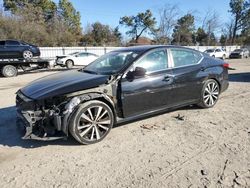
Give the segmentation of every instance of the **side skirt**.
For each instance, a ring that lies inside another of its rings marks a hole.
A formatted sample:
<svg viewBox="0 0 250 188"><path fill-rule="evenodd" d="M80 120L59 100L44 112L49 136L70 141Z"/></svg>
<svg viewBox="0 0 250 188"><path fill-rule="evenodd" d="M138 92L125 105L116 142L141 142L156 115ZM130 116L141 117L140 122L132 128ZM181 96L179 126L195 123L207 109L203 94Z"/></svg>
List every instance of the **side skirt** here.
<svg viewBox="0 0 250 188"><path fill-rule="evenodd" d="M195 104L197 104L200 102L197 100L191 100L193 101L189 101L184 104L172 106L173 107L162 106L164 107L154 110L150 111L140 114L124 118L118 118L117 116L117 122L116 124L118 125L134 121L138 120L142 120L144 118L149 118L153 116L159 115L164 113L172 111L179 108Z"/></svg>

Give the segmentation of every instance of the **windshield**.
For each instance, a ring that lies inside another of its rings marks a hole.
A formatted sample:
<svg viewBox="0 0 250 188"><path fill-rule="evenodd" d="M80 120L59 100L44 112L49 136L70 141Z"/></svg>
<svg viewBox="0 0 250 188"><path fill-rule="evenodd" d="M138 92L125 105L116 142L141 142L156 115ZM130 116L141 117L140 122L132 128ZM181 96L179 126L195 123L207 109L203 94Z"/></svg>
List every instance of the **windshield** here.
<svg viewBox="0 0 250 188"><path fill-rule="evenodd" d="M236 49L236 50L233 51L235 52L242 52L244 50L240 49Z"/></svg>
<svg viewBox="0 0 250 188"><path fill-rule="evenodd" d="M209 53L211 53L215 51L213 49L209 49L204 52Z"/></svg>
<svg viewBox="0 0 250 188"><path fill-rule="evenodd" d="M99 74L111 75L112 74L118 73L122 68L130 63L135 60L135 59L139 54L135 52L129 51L127 52L111 52L104 55L99 58L84 68L83 67L82 71L87 72Z"/></svg>

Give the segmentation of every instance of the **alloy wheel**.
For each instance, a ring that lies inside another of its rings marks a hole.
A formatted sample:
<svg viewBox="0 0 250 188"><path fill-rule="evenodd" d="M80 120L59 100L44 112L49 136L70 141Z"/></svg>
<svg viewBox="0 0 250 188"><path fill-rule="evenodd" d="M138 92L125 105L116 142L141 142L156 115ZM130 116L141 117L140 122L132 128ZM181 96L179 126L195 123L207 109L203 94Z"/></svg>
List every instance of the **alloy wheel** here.
<svg viewBox="0 0 250 188"><path fill-rule="evenodd" d="M217 82L213 81L209 82L208 82L205 88L203 96L203 100L205 104L209 107L212 107L217 102L219 95L219 87Z"/></svg>
<svg viewBox="0 0 250 188"><path fill-rule="evenodd" d="M12 65L6 65L2 68L1 72L4 77L12 77L17 75L17 68Z"/></svg>
<svg viewBox="0 0 250 188"><path fill-rule="evenodd" d="M10 67L7 67L5 71L5 72L8 77L12 77L15 73L15 70Z"/></svg>
<svg viewBox="0 0 250 188"><path fill-rule="evenodd" d="M23 58L25 59L29 59L33 58L33 53L31 51L27 50L23 52Z"/></svg>
<svg viewBox="0 0 250 188"><path fill-rule="evenodd" d="M105 103L101 101L96 100L92 100L84 103L80 105L72 116L69 125L69 130L71 134L76 140L82 144L91 144L96 143L100 141L106 137L112 128L115 121L114 115L113 112L109 106Z"/></svg>

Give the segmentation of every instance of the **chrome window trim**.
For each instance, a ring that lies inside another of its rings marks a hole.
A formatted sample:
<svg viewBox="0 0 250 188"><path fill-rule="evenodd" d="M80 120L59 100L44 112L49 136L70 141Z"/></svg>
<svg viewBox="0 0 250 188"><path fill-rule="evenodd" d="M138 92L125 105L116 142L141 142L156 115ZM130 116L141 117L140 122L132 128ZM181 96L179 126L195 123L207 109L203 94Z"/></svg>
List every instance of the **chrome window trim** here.
<svg viewBox="0 0 250 188"><path fill-rule="evenodd" d="M169 50L171 54L171 56L170 54L171 60L173 64L172 67L173 65L172 69L174 69L179 68L192 66L200 64L204 58L203 54L200 52L196 52L199 53L201 55L201 59L196 63L194 64L186 65L175 67L174 66L174 62L171 49L179 49L177 48L171 48L170 46ZM189 51L194 51L191 49L183 49Z"/></svg>

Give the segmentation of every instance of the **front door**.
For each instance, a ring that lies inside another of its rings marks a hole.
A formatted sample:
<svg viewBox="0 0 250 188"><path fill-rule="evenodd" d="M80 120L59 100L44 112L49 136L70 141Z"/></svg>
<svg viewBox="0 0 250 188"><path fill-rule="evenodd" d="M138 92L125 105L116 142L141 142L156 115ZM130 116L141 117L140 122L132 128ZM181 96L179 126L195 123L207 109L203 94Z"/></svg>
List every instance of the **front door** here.
<svg viewBox="0 0 250 188"><path fill-rule="evenodd" d="M136 77L132 80L127 78L125 74L121 81L121 98L124 116L127 117L137 115L142 113L151 111L159 109L160 107L164 107L171 104L172 90L173 79L172 75L172 71L169 67L167 49L158 49L147 53L137 61L134 64L131 69L136 69L136 67L143 67L146 71L146 75Z"/></svg>

